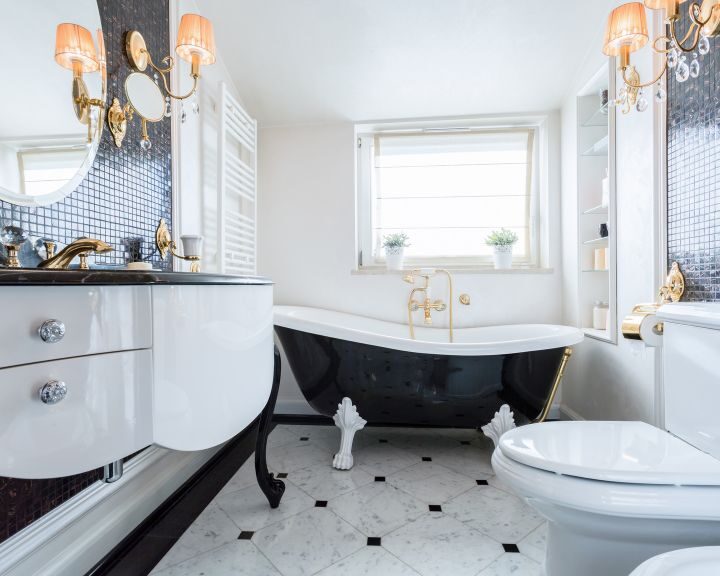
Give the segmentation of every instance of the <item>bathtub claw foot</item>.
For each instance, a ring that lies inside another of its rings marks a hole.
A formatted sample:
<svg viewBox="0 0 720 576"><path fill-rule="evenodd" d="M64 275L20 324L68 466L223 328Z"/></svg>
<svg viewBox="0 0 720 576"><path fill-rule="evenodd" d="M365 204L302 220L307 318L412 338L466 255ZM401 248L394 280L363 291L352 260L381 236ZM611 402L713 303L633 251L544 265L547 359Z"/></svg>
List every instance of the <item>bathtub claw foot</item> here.
<svg viewBox="0 0 720 576"><path fill-rule="evenodd" d="M342 470L348 470L353 467L352 445L355 433L366 425L366 420L360 417L356 407L352 403L350 398L344 397L339 405L336 413L333 418L335 424L341 431L341 444L339 452L334 456L333 463L334 468Z"/></svg>
<svg viewBox="0 0 720 576"><path fill-rule="evenodd" d="M333 468L340 470L348 470L352 468L354 462L352 454L336 453L333 459Z"/></svg>
<svg viewBox="0 0 720 576"><path fill-rule="evenodd" d="M492 440L495 446L497 446L500 438L504 433L516 427L514 419L514 415L508 404L503 404L495 414L491 422L481 428L483 433Z"/></svg>

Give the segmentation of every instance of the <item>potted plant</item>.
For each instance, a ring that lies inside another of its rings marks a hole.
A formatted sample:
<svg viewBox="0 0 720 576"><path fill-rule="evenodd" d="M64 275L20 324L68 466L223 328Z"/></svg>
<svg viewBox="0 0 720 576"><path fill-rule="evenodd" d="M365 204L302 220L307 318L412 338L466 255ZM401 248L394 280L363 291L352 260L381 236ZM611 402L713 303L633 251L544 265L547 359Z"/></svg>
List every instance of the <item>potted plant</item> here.
<svg viewBox="0 0 720 576"><path fill-rule="evenodd" d="M486 239L486 244L494 248L494 259L495 269L510 269L512 266L512 252L514 244L517 242L517 234L512 231L503 229L493 231Z"/></svg>
<svg viewBox="0 0 720 576"><path fill-rule="evenodd" d="M408 235L403 232L386 235L383 238L382 245L385 251L386 265L388 270L401 270L403 266L404 252L404 248L410 246Z"/></svg>

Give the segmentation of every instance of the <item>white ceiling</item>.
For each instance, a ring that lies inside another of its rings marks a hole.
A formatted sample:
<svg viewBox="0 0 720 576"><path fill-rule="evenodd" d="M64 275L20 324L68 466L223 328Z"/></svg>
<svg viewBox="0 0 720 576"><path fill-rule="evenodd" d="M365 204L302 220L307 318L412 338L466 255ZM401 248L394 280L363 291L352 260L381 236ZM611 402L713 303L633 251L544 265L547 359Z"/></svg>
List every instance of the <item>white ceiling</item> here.
<svg viewBox="0 0 720 576"><path fill-rule="evenodd" d="M618 1L602 0L245 0L197 0L203 13L213 21L219 52L250 110L265 124L278 124L523 112L558 108L568 91L576 71L590 50L599 50L607 12Z"/></svg>

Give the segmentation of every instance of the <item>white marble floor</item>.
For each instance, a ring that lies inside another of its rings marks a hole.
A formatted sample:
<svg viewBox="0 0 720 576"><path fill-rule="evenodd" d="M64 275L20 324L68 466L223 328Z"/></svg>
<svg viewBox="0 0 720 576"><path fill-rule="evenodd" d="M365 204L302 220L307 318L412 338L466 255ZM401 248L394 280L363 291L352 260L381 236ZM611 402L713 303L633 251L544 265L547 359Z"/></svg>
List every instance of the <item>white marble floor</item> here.
<svg viewBox="0 0 720 576"><path fill-rule="evenodd" d="M152 576L540 576L545 544L545 522L497 481L490 465L492 444L477 431L395 428L367 428L356 435L354 469L340 472L330 466L339 442L339 430L328 426L280 426L269 436L268 465L287 485L280 508L271 510L255 481L252 458L244 465L156 567Z"/></svg>

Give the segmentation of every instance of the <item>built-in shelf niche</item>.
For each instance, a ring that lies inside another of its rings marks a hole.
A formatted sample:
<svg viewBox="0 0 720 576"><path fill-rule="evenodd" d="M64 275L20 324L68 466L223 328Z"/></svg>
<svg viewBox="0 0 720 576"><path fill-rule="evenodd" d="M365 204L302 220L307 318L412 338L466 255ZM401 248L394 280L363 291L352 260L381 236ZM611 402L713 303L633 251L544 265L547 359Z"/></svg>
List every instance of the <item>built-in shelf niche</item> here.
<svg viewBox="0 0 720 576"><path fill-rule="evenodd" d="M608 100L614 98L614 64L611 62L600 70L577 95L577 163L578 223L579 325L588 337L612 343L617 343L616 270L615 165L615 110L602 95L602 90L608 90ZM607 330L593 328L593 308L597 300L608 304L608 321ZM596 266L595 250L603 250L605 255L605 266ZM601 237L600 227L603 223L607 224L609 236ZM607 202L603 202L603 181L607 176Z"/></svg>

